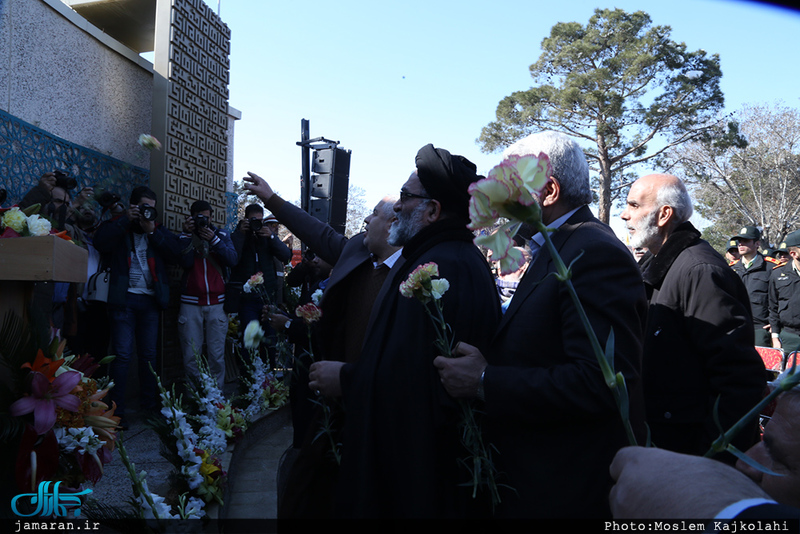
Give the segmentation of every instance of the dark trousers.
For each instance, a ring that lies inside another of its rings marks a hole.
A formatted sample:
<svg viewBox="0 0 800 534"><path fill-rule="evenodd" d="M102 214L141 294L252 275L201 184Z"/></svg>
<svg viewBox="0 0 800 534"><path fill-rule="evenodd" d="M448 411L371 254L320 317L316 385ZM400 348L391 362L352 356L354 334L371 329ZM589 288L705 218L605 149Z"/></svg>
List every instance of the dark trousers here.
<svg viewBox="0 0 800 534"><path fill-rule="evenodd" d="M161 311L153 296L128 293L125 308L113 308L109 310L113 348L116 358L110 363L109 374L115 385L109 392L109 396L117 405L116 415L122 416L126 415L126 397L129 368L135 349L138 362L139 400L140 409L150 412L159 412L160 406L156 377L152 372L157 371L157 350L158 328Z"/></svg>

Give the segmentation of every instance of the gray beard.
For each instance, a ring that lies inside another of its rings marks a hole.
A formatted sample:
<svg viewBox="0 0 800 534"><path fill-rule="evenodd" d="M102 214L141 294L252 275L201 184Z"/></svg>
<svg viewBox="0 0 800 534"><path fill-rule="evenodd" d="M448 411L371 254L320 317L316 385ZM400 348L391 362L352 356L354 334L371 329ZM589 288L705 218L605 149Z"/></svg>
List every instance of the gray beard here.
<svg viewBox="0 0 800 534"><path fill-rule="evenodd" d="M635 232L631 237L630 242L630 246L634 248L650 248L650 246L658 236L658 228L655 223L657 218L657 210L654 210L642 220L638 226L634 227Z"/></svg>
<svg viewBox="0 0 800 534"><path fill-rule="evenodd" d="M401 212L397 213L397 220L392 223L387 241L389 245L401 247L404 246L425 226L422 220L422 216L424 211L427 206L427 202L423 202L408 214Z"/></svg>

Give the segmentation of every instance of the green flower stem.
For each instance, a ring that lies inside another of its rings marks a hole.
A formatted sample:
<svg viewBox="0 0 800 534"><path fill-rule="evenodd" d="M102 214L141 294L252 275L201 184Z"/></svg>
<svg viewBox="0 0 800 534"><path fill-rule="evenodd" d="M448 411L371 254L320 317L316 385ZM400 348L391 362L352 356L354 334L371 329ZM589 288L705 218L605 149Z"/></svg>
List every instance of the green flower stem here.
<svg viewBox="0 0 800 534"><path fill-rule="evenodd" d="M135 495L142 495L146 499L150 506L156 520L159 519L154 502L150 493L145 491L140 479L135 470L135 466L130 460L123 442L122 436L117 442L117 447L122 461L127 470L132 483ZM138 506L141 519L144 519L144 514L140 506Z"/></svg>
<svg viewBox="0 0 800 534"><path fill-rule="evenodd" d="M319 403L323 411L322 431L327 435L330 442L332 452L337 465L341 465L341 455L334 438L333 428L332 411L328 401L325 397L320 397ZM308 352L313 364L317 361L313 353L312 336L311 323L306 322L308 339Z"/></svg>
<svg viewBox="0 0 800 534"><path fill-rule="evenodd" d="M472 465L465 464L471 473L473 491L472 498L476 498L478 489L484 481L488 486L491 496L493 508L501 501L495 478L495 469L491 459L491 455L484 444L482 432L476 419L472 405L467 399L457 399L462 412L461 423L463 427L462 432L462 444L470 453ZM445 357L454 357L452 353L454 341L449 335L449 328L443 314L443 306L440 299L432 299L435 315L429 305L423 301L423 307L431 320L437 333L437 338L434 345Z"/></svg>
<svg viewBox="0 0 800 534"><path fill-rule="evenodd" d="M752 420L760 414L766 406L780 394L793 388L800 382L800 372L793 372L778 384L777 387L766 396L755 406L732 426L728 431L723 433L712 443L710 448L704 455L704 457L710 457L720 452L727 450L732 439L743 429L751 424Z"/></svg>
<svg viewBox="0 0 800 534"><path fill-rule="evenodd" d="M557 276L560 281L564 282L586 331L606 383L611 390L619 410L629 443L635 446L637 442L629 419L627 391L624 376L620 373L616 374L608 362L604 351L594 331L571 281L572 273L571 269L567 267L551 240L547 226L539 220L528 221L542 234L548 250L556 266Z"/></svg>

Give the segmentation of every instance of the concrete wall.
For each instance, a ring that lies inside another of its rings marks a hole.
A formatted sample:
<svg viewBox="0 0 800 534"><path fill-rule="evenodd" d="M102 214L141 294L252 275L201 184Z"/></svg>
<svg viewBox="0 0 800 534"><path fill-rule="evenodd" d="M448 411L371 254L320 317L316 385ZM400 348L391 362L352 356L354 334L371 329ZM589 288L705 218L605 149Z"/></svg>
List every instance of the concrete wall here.
<svg viewBox="0 0 800 534"><path fill-rule="evenodd" d="M137 145L138 134L150 132L153 83L152 64L91 25L59 0L2 0L0 11L0 109L66 140L140 167L149 168L149 155Z"/></svg>

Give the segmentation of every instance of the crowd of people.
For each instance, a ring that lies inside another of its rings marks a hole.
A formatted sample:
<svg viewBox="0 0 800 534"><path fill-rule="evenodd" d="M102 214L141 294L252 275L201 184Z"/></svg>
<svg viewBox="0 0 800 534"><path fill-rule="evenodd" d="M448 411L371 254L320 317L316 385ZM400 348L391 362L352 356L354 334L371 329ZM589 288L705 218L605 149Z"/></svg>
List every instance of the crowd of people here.
<svg viewBox="0 0 800 534"><path fill-rule="evenodd" d="M186 381L200 380L197 357L202 354L218 387L223 388L226 378L226 340L229 334L229 314L235 314L245 320L260 319L262 299L243 292L243 283L258 272L263 273L264 295L278 303L285 267L293 252L278 236L277 221L265 219L262 205L253 204L246 207L245 216L232 233L213 224L213 208L206 200L198 200L191 204L179 235L158 223L157 194L146 186L134 187L126 208L120 196L84 187L72 198L72 191L78 187L75 181L62 173L45 173L18 204L22 208L38 203L42 213L88 252L87 281L96 273L103 273L107 283L107 294L100 298L92 293L90 284L61 283L39 284L45 310L52 303L47 318L66 340L69 349L78 354L89 354L98 362L111 353L114 358L105 370L115 383L109 394L124 429L129 427L128 401L130 396L137 397L140 410L144 416L160 413L159 393L153 370L158 371L157 359L161 314L171 303L170 292L179 287L179 305L176 333L180 343ZM136 360L139 387L135 395L129 395L130 365ZM170 281L170 266L181 267L181 280Z"/></svg>
<svg viewBox="0 0 800 534"><path fill-rule="evenodd" d="M551 172L536 200L556 252L571 271L571 282L584 310L579 314L542 234L525 224L514 239L526 261L517 272L499 276L473 241L469 215L470 186L483 178L469 159L429 144L417 152L414 170L395 195L384 196L365 220L365 230L349 239L274 193L267 181L249 172L244 187L264 203L249 205L233 233L213 227L211 205L196 200L179 237L155 222L156 195L146 187L134 189L127 209L118 202L106 208L113 216L98 225L77 201L65 219L96 252L95 269L109 269L108 319L111 335L113 395L124 425L126 382L134 344L138 353L141 407L155 410L155 385L147 366L155 361L158 315L169 299L168 263L183 267L178 328L187 376L196 376L195 354L205 344L211 374L224 382L226 313L237 311L243 324L258 319L268 331L284 333L295 346L290 397L294 435L287 475L279 501L279 518L524 518L799 517L800 491L796 390L782 394L762 437L758 419L751 420L730 442L769 469L762 471L724 451L703 459L721 432L732 427L769 392L769 377L756 345L800 349L800 292L793 292L800 275L800 231L789 234L779 248L789 260L761 255L759 229L747 226L730 239L739 257L724 259L689 221L693 211L690 195L681 180L665 173L642 176L631 187L622 216L631 238L629 247L592 214L588 163L574 139L554 131L529 135L506 149L502 157L548 155ZM441 298L443 318L455 340L452 358L436 349L437 332L422 303L399 292L410 273L433 262L449 287ZM473 407L490 448L499 499L492 503L485 483L475 493L462 439L461 406ZM592 337L613 352L613 366L627 384L629 434L592 346ZM280 288L289 283L302 287L301 304L321 290L321 321L310 325L279 305ZM280 223L313 252L283 279L283 267L293 254L276 235ZM254 272L263 272L271 305L240 290ZM61 191L43 182L55 214Z"/></svg>
<svg viewBox="0 0 800 534"><path fill-rule="evenodd" d="M417 153L415 170L401 187L399 197L379 202L365 232L348 240L276 196L266 181L250 172L244 187L259 196L280 221L317 251L331 246L327 259L334 269L322 299L323 316L319 327L321 356L310 367L303 394L292 401L320 407L320 399L335 400L341 408L336 437L342 450L338 463L318 438L322 417L312 409L293 422L306 430L290 473L280 513L283 517L591 518L648 514L619 505L620 495L636 492L644 500L650 488L617 489L608 500L613 483L648 480L648 473L619 477L638 469L625 459L633 455L614 398L606 384L582 322L540 234L526 228L514 239L528 260L517 273L500 277L492 271L467 232L470 185L482 178L469 160L428 144ZM628 388L630 425L640 446L650 441L668 458L689 457L723 472L738 462L728 451L703 460L715 439L752 409L768 392L768 374L756 348L757 319L749 285L689 222L693 210L688 190L675 175L644 175L632 185L622 217L632 238L630 249L592 215L588 165L579 145L566 135L542 131L508 147L502 156L547 154L553 171L537 200L556 249L572 272L571 280L601 347L613 336L614 368L623 375ZM458 423L458 400L467 400L480 409L484 432L493 449L500 502L488 506L487 490L471 496ZM450 288L442 298L444 316L456 339L455 358L445 358L434 347L436 333L419 302L400 296L400 286L412 271L433 261ZM732 445L753 456L764 450L755 418L733 438ZM772 338L784 336L772 321ZM704 510L704 517L713 517L721 508ZM791 235L783 247L792 254ZM745 246L745 233L735 239ZM392 201L394 214L384 208Z"/></svg>

